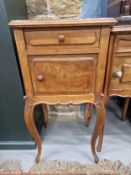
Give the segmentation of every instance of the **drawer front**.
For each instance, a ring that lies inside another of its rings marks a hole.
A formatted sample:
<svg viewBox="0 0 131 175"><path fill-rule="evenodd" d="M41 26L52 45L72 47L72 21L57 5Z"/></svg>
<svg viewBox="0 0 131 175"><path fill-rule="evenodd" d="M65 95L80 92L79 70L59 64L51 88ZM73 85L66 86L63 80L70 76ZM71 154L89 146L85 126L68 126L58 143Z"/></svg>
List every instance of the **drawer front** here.
<svg viewBox="0 0 131 175"><path fill-rule="evenodd" d="M127 55L128 56L121 54L123 55L115 56L114 59L113 64L112 77L111 86L111 90L113 89L124 90L131 89L131 56Z"/></svg>
<svg viewBox="0 0 131 175"><path fill-rule="evenodd" d="M29 58L31 74L33 84L34 92L34 93L38 95L42 93L43 94L72 94L81 93L92 94L94 93L95 83L95 75L96 61L96 57L94 56L86 56L88 55L82 56L73 56L68 55L68 56L58 56L46 57L48 56L42 57L31 57Z"/></svg>
<svg viewBox="0 0 131 175"><path fill-rule="evenodd" d="M91 28L89 29L76 29L72 30L66 29L61 30L63 29L50 30L50 29L45 31L44 29L38 30L37 29L27 30L24 31L25 35L25 39L27 47L27 54L30 55L37 55L60 54L72 54L79 53L77 54L83 53L94 52L92 53L98 52L99 43L100 35L100 31L99 27L98 29Z"/></svg>
<svg viewBox="0 0 131 175"><path fill-rule="evenodd" d="M116 44L116 52L121 53L127 52L131 52L131 34L129 35L130 34L126 35L118 35L116 39L117 43Z"/></svg>

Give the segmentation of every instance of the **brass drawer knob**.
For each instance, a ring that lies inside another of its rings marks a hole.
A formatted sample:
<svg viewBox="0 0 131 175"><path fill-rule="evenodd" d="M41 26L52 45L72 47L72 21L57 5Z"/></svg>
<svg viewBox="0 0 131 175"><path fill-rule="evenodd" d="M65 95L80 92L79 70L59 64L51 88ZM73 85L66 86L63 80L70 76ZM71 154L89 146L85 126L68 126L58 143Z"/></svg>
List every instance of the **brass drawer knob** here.
<svg viewBox="0 0 131 175"><path fill-rule="evenodd" d="M63 35L59 35L59 42L62 43L65 41L65 36Z"/></svg>
<svg viewBox="0 0 131 175"><path fill-rule="evenodd" d="M44 76L42 74L38 74L40 75L37 75L37 80L39 81L43 81L44 80Z"/></svg>
<svg viewBox="0 0 131 175"><path fill-rule="evenodd" d="M123 74L123 72L119 70L120 71L116 71L113 76L116 78L122 78Z"/></svg>

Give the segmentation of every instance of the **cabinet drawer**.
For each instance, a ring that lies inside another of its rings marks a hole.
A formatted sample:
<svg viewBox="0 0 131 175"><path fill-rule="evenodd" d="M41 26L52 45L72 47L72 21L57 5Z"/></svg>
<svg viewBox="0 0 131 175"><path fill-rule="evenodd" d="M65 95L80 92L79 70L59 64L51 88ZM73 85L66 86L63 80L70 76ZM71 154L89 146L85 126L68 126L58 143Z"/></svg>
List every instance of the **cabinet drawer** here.
<svg viewBox="0 0 131 175"><path fill-rule="evenodd" d="M88 50L96 52L98 51L100 35L100 29L93 29L95 28L85 29L85 28L80 30L78 29L65 29L61 30L63 29L50 30L50 29L45 31L44 29L35 30L26 30L24 31L27 48L27 54L30 55L35 55L61 54L72 54L79 53L77 54L83 53L87 53Z"/></svg>
<svg viewBox="0 0 131 175"><path fill-rule="evenodd" d="M116 52L120 53L125 52L131 52L131 34L127 34L129 35L118 35L116 41L117 42L116 45Z"/></svg>
<svg viewBox="0 0 131 175"><path fill-rule="evenodd" d="M112 75L113 77L111 83L111 89L116 89L120 90L125 89L131 89L131 56L118 56L114 58L113 67L113 71Z"/></svg>
<svg viewBox="0 0 131 175"><path fill-rule="evenodd" d="M37 95L42 93L43 94L76 94L81 93L92 94L94 93L95 81L95 76L96 60L96 56L86 56L88 55L82 56L71 56L67 55L69 56L65 56L39 57L40 58L34 57L29 57L31 75L33 84L34 92Z"/></svg>

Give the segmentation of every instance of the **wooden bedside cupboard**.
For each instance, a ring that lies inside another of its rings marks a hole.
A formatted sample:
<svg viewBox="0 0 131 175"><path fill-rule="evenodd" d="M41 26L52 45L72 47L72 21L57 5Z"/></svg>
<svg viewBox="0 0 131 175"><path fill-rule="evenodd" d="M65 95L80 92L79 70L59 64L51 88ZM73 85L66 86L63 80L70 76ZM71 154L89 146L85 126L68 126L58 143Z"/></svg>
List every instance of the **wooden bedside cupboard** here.
<svg viewBox="0 0 131 175"><path fill-rule="evenodd" d="M46 104L65 104L73 103L71 104L91 103L96 107L97 113L97 118L91 141L91 147L95 162L99 161L96 151L96 142L98 138L98 151L101 151L103 134L103 130L105 122L105 102L104 87L105 73L107 62L107 57L108 49L111 27L117 23L116 19L111 18L99 19L75 20L35 21L24 20L16 21L11 21L9 25L13 28L14 35L18 53L24 84L26 94L25 95L25 109L24 116L27 127L30 133L34 139L38 147L38 153L35 161L39 163L41 151L41 140L33 119L33 114L35 106L39 104L43 104L43 110L45 115L44 122L47 125L48 116L46 108ZM130 68L130 66L121 62L123 71L125 72L125 76L120 80L123 82L131 80L128 75ZM113 87L118 85L118 79L117 82L113 82ZM120 49L118 46L118 52Z"/></svg>
<svg viewBox="0 0 131 175"><path fill-rule="evenodd" d="M129 100L131 96L131 25L120 25L116 26L113 26L111 32L110 42L109 47L108 59L106 75L105 81L106 79L105 88L105 93L104 93L107 98L110 96L117 96L124 97L126 98L124 108L123 110L121 119L124 120L125 120L127 110L129 102Z"/></svg>
<svg viewBox="0 0 131 175"><path fill-rule="evenodd" d="M106 88L107 96L112 96L114 95L124 97L131 97L131 26L125 25L126 26L121 25L123 26L115 26L112 28L110 42L109 50L108 63L108 67L106 76L107 86L104 88Z"/></svg>

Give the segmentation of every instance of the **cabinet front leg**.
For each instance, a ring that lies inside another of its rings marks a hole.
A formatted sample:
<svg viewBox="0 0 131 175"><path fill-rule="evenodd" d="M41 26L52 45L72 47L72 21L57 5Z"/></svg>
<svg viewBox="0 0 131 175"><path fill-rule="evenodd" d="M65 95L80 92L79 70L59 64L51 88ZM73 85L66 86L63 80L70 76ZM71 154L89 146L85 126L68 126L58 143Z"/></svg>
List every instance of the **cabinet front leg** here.
<svg viewBox="0 0 131 175"><path fill-rule="evenodd" d="M24 116L26 125L31 135L34 139L36 143L38 151L36 158L36 159L37 164L40 160L41 150L41 141L40 136L36 128L34 120L34 109L35 105L31 103L32 102L28 99L25 100L25 105Z"/></svg>
<svg viewBox="0 0 131 175"><path fill-rule="evenodd" d="M104 97L103 94L101 94L98 100L95 105L96 107L96 117L97 117L95 126L92 136L91 143L91 147L93 156L96 163L98 163L99 159L96 153L96 142L99 137L98 147L100 148L102 147L103 131L104 126L105 122L105 112L104 99L103 101Z"/></svg>
<svg viewBox="0 0 131 175"><path fill-rule="evenodd" d="M97 149L98 152L101 152L102 148L103 140L104 126L102 130L102 131L99 136L98 144Z"/></svg>

